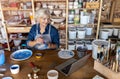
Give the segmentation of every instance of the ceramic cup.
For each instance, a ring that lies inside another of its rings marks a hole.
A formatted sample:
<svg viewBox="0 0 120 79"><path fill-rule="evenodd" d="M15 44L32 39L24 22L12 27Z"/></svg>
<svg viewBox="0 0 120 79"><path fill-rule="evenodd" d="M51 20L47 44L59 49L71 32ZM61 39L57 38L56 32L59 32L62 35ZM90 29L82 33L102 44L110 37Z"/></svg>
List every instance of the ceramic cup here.
<svg viewBox="0 0 120 79"><path fill-rule="evenodd" d="M13 64L15 65L10 66L10 70L12 74L18 74L20 69L20 66L17 64Z"/></svg>
<svg viewBox="0 0 120 79"><path fill-rule="evenodd" d="M58 79L58 71L54 70L49 70L47 73L47 75L48 79Z"/></svg>

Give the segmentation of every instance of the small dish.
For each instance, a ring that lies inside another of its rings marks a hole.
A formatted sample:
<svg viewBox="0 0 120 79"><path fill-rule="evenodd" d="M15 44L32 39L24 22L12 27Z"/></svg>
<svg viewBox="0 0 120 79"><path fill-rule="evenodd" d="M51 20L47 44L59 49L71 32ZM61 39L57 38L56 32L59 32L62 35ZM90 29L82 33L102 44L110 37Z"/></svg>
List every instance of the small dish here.
<svg viewBox="0 0 120 79"><path fill-rule="evenodd" d="M42 53L36 53L36 58L38 59L42 57Z"/></svg>
<svg viewBox="0 0 120 79"><path fill-rule="evenodd" d="M69 50L62 50L58 52L58 56L63 59L67 59L72 58L75 54L73 51Z"/></svg>

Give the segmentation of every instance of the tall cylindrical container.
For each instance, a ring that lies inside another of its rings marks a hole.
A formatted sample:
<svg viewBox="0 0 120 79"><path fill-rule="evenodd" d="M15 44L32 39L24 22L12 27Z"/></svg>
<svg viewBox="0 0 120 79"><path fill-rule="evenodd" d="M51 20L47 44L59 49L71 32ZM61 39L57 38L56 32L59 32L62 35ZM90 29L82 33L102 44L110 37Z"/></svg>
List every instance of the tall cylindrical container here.
<svg viewBox="0 0 120 79"><path fill-rule="evenodd" d="M0 66L4 65L5 61L5 59L4 50L0 48Z"/></svg>

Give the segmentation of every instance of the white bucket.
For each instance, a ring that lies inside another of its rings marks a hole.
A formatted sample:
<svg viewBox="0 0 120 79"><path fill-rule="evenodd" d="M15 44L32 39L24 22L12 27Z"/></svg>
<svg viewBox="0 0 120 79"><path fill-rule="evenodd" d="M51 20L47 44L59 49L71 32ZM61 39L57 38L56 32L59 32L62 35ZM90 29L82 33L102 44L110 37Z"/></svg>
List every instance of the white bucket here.
<svg viewBox="0 0 120 79"><path fill-rule="evenodd" d="M120 40L120 29L118 33L118 37Z"/></svg>
<svg viewBox="0 0 120 79"><path fill-rule="evenodd" d="M112 36L113 32L113 29L107 29L109 30L109 34L107 35Z"/></svg>
<svg viewBox="0 0 120 79"><path fill-rule="evenodd" d="M93 45L92 50L92 57L95 59L97 59L98 46L100 46L104 45L105 48L109 47L108 46L108 41L104 40L101 40L97 39L99 40L94 40L92 43L92 47Z"/></svg>
<svg viewBox="0 0 120 79"><path fill-rule="evenodd" d="M74 41L68 41L68 50L75 50L75 45Z"/></svg>
<svg viewBox="0 0 120 79"><path fill-rule="evenodd" d="M94 28L91 27L87 27L86 30L86 35L92 35L92 29Z"/></svg>
<svg viewBox="0 0 120 79"><path fill-rule="evenodd" d="M105 40L108 39L109 33L109 31L107 30L100 30L100 38Z"/></svg>
<svg viewBox="0 0 120 79"><path fill-rule="evenodd" d="M87 16L81 16L80 19L80 23L83 24L88 24L89 22L89 18L91 17Z"/></svg>
<svg viewBox="0 0 120 79"><path fill-rule="evenodd" d="M68 50L75 50L75 44L71 45L70 43L68 46Z"/></svg>
<svg viewBox="0 0 120 79"><path fill-rule="evenodd" d="M69 33L69 39L76 39L76 30L70 30Z"/></svg>
<svg viewBox="0 0 120 79"><path fill-rule="evenodd" d="M85 37L85 30L78 30L78 33L77 38L82 39L86 38Z"/></svg>
<svg viewBox="0 0 120 79"><path fill-rule="evenodd" d="M119 29L114 28L113 30L113 34L114 36L118 36L118 33Z"/></svg>

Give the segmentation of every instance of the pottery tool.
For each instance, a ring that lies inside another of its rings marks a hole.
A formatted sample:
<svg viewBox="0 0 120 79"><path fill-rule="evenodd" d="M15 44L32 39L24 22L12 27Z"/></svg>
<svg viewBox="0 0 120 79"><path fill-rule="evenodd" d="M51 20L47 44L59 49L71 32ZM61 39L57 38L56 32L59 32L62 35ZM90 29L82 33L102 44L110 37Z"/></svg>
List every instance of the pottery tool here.
<svg viewBox="0 0 120 79"><path fill-rule="evenodd" d="M99 62L100 58L100 46L98 46L97 55L97 59Z"/></svg>
<svg viewBox="0 0 120 79"><path fill-rule="evenodd" d="M108 43L109 43L108 46L107 58L107 62L109 59L109 57L111 44L110 45L111 40L109 38Z"/></svg>
<svg viewBox="0 0 120 79"><path fill-rule="evenodd" d="M115 68L115 62L113 62L112 69L114 72Z"/></svg>
<svg viewBox="0 0 120 79"><path fill-rule="evenodd" d="M41 70L39 69L35 66L33 62L30 62L30 66L32 67L34 73L36 73Z"/></svg>

